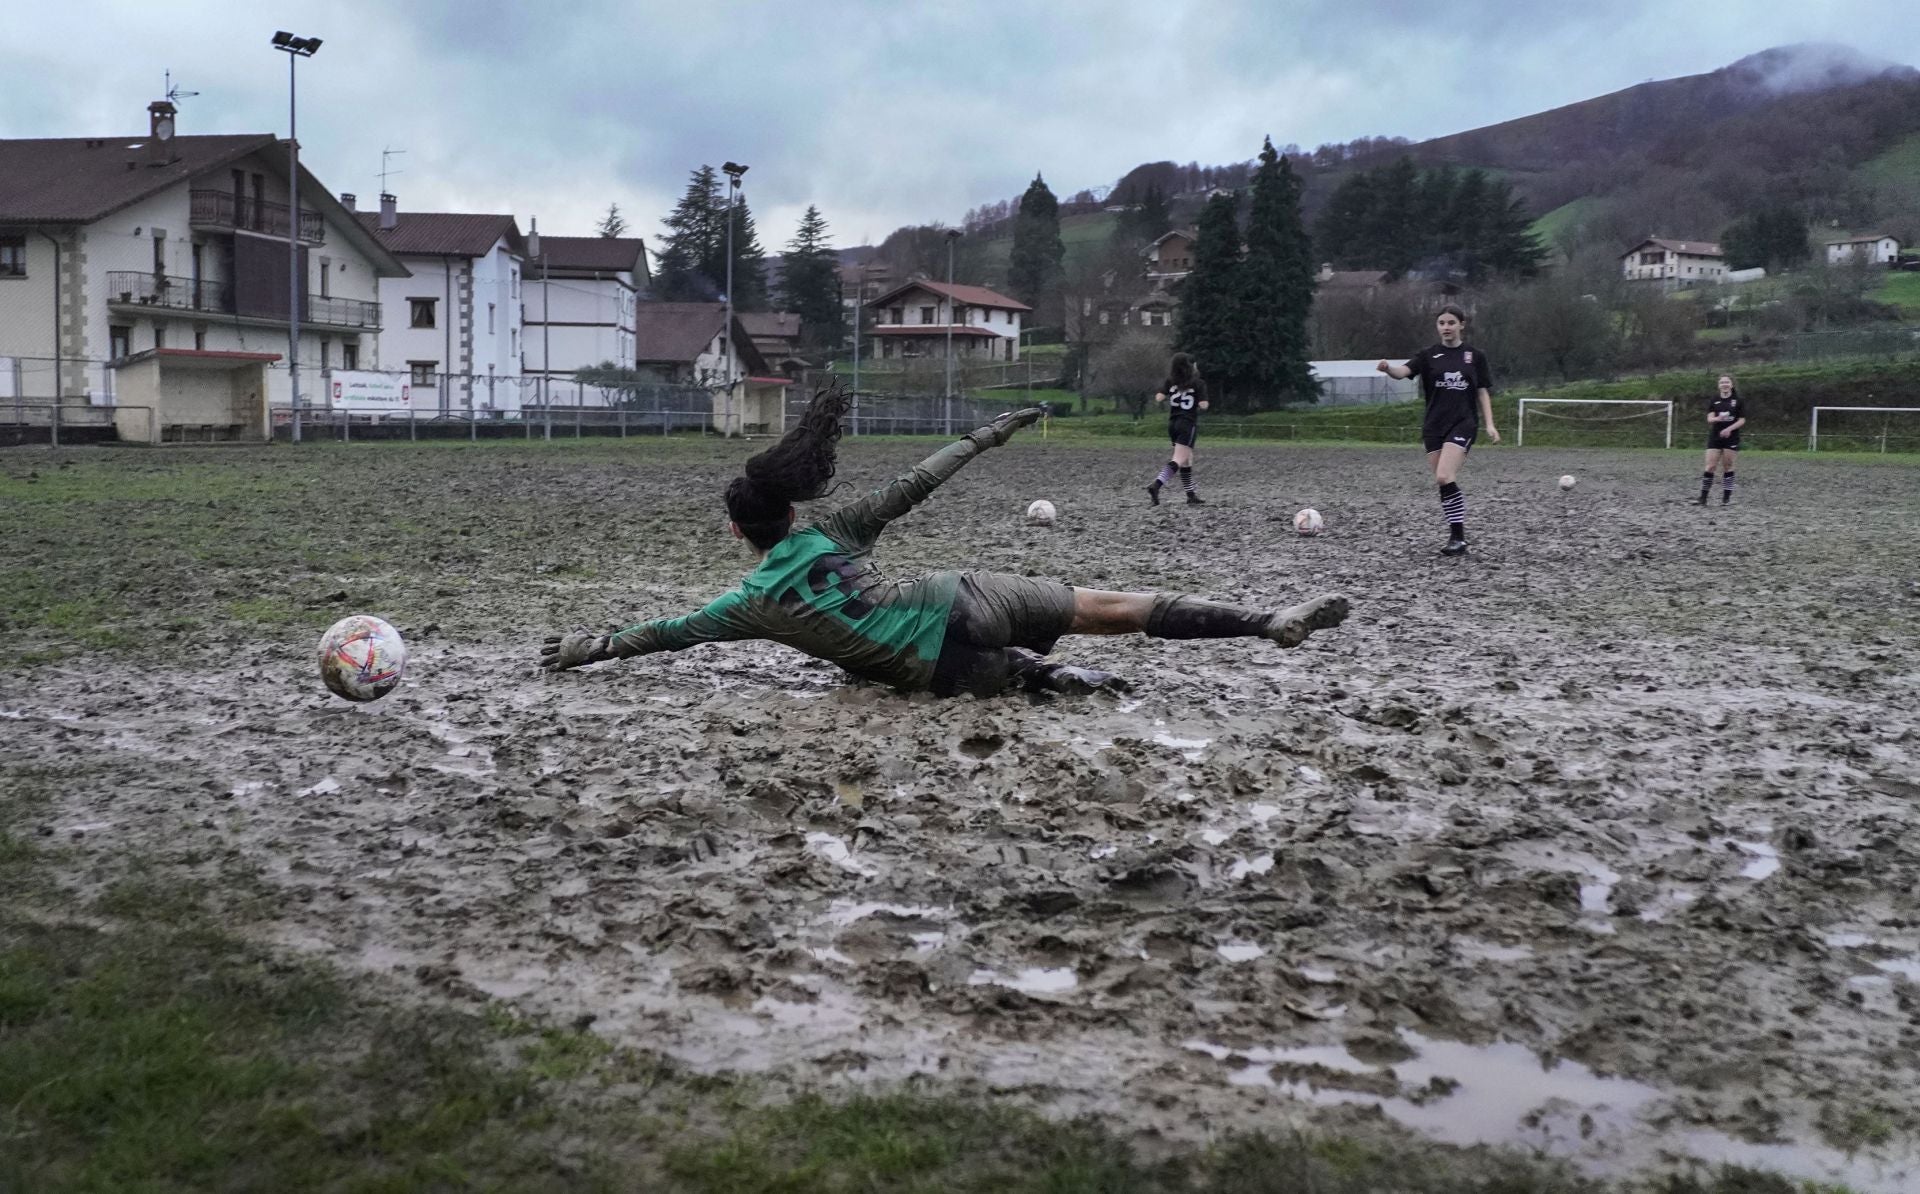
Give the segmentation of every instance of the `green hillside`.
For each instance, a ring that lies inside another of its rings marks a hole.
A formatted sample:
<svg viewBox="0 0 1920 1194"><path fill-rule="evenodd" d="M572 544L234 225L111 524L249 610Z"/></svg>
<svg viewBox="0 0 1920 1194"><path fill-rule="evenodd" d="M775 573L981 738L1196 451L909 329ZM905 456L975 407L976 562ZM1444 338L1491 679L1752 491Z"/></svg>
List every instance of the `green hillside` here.
<svg viewBox="0 0 1920 1194"><path fill-rule="evenodd" d="M1590 196L1576 199L1551 210L1535 220L1531 227L1532 232L1544 244L1552 248L1556 243L1556 237L1568 228L1576 228L1596 214L1602 205L1602 201Z"/></svg>
<svg viewBox="0 0 1920 1194"><path fill-rule="evenodd" d="M1884 152L1864 163L1858 168L1857 173L1862 181L1878 185L1901 184L1920 184L1920 132L1904 138Z"/></svg>

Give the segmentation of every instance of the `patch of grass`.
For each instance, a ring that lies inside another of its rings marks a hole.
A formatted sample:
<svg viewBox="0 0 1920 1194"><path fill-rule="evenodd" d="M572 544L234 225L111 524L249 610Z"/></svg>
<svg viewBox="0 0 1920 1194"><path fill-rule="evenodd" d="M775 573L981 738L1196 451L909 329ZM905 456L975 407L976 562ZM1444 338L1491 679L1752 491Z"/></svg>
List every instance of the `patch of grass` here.
<svg viewBox="0 0 1920 1194"><path fill-rule="evenodd" d="M225 607L226 618L237 623L274 627L290 625L308 620L311 614L297 605L285 594L275 593L231 601Z"/></svg>
<svg viewBox="0 0 1920 1194"><path fill-rule="evenodd" d="M1911 317L1916 313L1920 313L1920 272L1887 270L1877 285L1868 295L1871 300L1900 308L1904 315Z"/></svg>

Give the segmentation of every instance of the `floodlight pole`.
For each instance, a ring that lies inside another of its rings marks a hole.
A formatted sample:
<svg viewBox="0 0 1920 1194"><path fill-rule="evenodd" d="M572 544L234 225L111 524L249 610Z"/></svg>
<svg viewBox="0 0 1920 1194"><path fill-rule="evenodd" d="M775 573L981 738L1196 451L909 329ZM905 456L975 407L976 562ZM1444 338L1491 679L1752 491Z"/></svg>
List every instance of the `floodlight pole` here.
<svg viewBox="0 0 1920 1194"><path fill-rule="evenodd" d="M948 292L945 296L947 306L946 335L946 371L944 408L945 434L952 435L953 363L953 327L956 316L956 309L952 292L954 276L954 246L961 233L958 229L950 229L946 232L948 265L947 278Z"/></svg>
<svg viewBox="0 0 1920 1194"><path fill-rule="evenodd" d="M299 238L297 114L296 68L299 57L312 57L322 42L316 38L302 38L280 31L275 34L272 43L275 49L289 53L289 198L288 208L289 286L289 353L288 357L291 415L290 434L292 443L301 443L302 431L298 369L300 278L298 267Z"/></svg>
<svg viewBox="0 0 1920 1194"><path fill-rule="evenodd" d="M725 300L725 324L721 337L728 347L725 363L726 404L722 427L722 436L730 435L734 411L734 362L737 356L737 345L734 335L734 301L733 286L735 209L737 205L743 175L750 167L727 160L722 168L729 178L726 251Z"/></svg>

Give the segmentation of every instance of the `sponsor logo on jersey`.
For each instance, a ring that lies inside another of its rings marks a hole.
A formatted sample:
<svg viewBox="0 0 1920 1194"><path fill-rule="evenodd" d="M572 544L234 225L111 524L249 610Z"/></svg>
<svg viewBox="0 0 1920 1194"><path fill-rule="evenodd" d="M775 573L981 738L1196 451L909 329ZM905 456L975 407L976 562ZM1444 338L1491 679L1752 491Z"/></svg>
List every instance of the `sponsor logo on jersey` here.
<svg viewBox="0 0 1920 1194"><path fill-rule="evenodd" d="M1436 383L1436 388L1442 389L1463 391L1468 388L1468 383L1462 371L1446 371Z"/></svg>

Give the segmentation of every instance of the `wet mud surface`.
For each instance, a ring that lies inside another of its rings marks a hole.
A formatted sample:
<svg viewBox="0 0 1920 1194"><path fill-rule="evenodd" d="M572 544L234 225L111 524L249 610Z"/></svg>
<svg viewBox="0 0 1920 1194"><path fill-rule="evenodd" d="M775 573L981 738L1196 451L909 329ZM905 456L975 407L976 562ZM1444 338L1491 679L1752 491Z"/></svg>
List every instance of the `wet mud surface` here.
<svg viewBox="0 0 1920 1194"><path fill-rule="evenodd" d="M926 1080L1005 1091L1185 1139L1229 1128L1394 1124L1447 1141L1537 1145L1611 1172L1679 1155L1762 1164L1878 1190L1920 1189L1920 551L1920 469L1756 455L1732 508L1690 506L1698 463L1659 453L1477 451L1464 476L1474 554L1445 561L1438 503L1414 453L1342 448L1200 450L1196 475L1211 506L1147 508L1143 492L1160 452L1026 443L980 459L881 541L894 574L966 566L1277 606L1329 591L1352 598L1350 621L1290 653L1264 643L1067 639L1058 657L1128 676L1130 695L940 701L849 683L835 669L767 644L716 645L543 678L531 664L547 631L685 612L747 570L716 501L738 445L121 454L79 467L258 479L271 496L141 507L142 535L180 520L225 526L229 547L143 564L124 595L162 631L170 610L237 594L272 596L294 611L279 627L235 627L230 650L184 635L160 651L74 656L1 674L0 725L13 763L65 774L48 828L102 876L137 862L167 874L250 875L269 895L264 937L454 999L501 998L706 1067L850 1084ZM387 616L413 647L407 682L384 702L354 707L327 694L312 667L318 630L349 611ZM26 534L28 568L110 568L110 540ZM937 444L849 443L841 474L864 490ZM334 538L362 547L345 568L296 547ZM1304 504L1327 516L1326 535L1297 539L1290 518ZM1054 528L1028 528L1021 513L1042 496L1060 508Z"/></svg>

